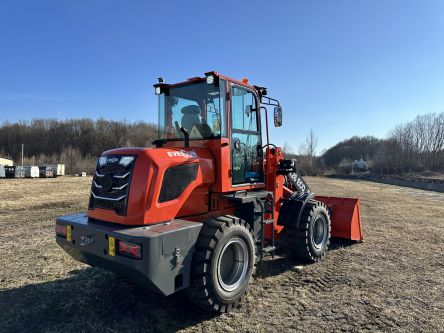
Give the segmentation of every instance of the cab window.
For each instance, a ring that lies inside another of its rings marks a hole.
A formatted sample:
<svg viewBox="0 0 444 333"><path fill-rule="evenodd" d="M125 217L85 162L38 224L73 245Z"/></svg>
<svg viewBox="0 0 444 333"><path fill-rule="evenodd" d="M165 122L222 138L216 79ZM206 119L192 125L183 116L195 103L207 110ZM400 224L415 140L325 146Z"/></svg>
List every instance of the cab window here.
<svg viewBox="0 0 444 333"><path fill-rule="evenodd" d="M220 79L219 87L205 82L194 83L170 88L168 96L163 93L159 95L159 138L166 139L182 139L184 134L180 131L182 127L189 133L190 139L204 139L219 138L227 135L225 106L226 86L226 80Z"/></svg>
<svg viewBox="0 0 444 333"><path fill-rule="evenodd" d="M237 87L233 87L232 92L232 107L235 111L232 118L233 122L233 129L241 130L254 131L258 131L256 111L256 102L255 97L252 93L245 90Z"/></svg>
<svg viewBox="0 0 444 333"><path fill-rule="evenodd" d="M231 133L231 152L232 184L234 185L260 183L264 181L263 168L263 161L261 141L261 134L258 125L258 119L255 95L251 92L240 87L232 86L231 91L231 122L232 126Z"/></svg>

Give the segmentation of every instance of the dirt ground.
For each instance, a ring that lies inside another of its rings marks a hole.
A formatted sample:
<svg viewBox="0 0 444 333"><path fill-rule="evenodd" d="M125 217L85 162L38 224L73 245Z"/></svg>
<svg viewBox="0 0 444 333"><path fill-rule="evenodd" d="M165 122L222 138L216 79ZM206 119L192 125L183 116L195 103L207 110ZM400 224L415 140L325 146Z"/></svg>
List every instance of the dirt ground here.
<svg viewBox="0 0 444 333"><path fill-rule="evenodd" d="M54 218L58 215L85 210L87 202L91 178L67 178L24 180L8 179L0 180L0 332L136 332L149 331L170 332L174 331L189 332L252 332L299 331L306 332L341 331L444 332L444 194L430 192L368 182L315 178L307 178L308 182L316 192L327 195L360 196L366 242L357 244L335 241L325 260L314 265L304 265L292 258L288 239L281 239L282 248L274 260L267 259L251 286L249 294L240 309L230 314L215 316L202 313L192 306L183 294L163 297L145 290L113 274L78 263L72 259L57 246L54 239Z"/></svg>

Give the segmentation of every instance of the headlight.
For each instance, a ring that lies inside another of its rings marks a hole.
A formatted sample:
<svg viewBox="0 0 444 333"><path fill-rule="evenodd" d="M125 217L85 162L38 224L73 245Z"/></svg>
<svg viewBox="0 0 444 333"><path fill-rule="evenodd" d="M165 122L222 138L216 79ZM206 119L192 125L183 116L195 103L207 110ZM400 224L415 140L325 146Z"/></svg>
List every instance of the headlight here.
<svg viewBox="0 0 444 333"><path fill-rule="evenodd" d="M105 165L107 161L107 157L103 156L101 156L100 158L99 156L98 163L101 167L102 166Z"/></svg>
<svg viewBox="0 0 444 333"><path fill-rule="evenodd" d="M133 162L134 158L133 156L125 156L120 159L119 164L125 167L126 167Z"/></svg>

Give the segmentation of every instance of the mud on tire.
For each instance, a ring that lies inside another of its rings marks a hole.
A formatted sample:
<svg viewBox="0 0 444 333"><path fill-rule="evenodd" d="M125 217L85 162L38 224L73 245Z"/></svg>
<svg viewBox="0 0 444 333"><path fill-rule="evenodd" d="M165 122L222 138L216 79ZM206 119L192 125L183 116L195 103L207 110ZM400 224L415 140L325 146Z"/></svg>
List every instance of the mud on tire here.
<svg viewBox="0 0 444 333"><path fill-rule="evenodd" d="M191 301L206 310L219 313L225 313L237 307L247 292L251 278L256 269L257 257L256 248L252 231L247 223L236 217L228 215L205 220L196 245L196 250L193 256L190 287L187 292Z"/></svg>

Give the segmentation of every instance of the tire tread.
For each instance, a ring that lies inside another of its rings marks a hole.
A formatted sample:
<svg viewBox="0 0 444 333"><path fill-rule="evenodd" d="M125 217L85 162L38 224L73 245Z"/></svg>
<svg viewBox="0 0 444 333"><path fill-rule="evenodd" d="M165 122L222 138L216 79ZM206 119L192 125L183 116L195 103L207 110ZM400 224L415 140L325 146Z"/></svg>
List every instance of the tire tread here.
<svg viewBox="0 0 444 333"><path fill-rule="evenodd" d="M225 313L235 308L239 307L241 301L245 296L248 290L248 286L238 298L232 303L228 304L224 304L217 299L213 293L211 285L211 262L214 251L218 242L222 237L225 231L235 226L241 226L251 235L254 241L253 234L251 228L242 220L234 216L229 215L225 215L214 218L207 219L203 224L198 240L195 247L195 251L193 258L190 286L188 290L188 295L191 301L203 309L219 313ZM257 262L257 251L256 246L253 246L253 262L252 276L255 274Z"/></svg>

